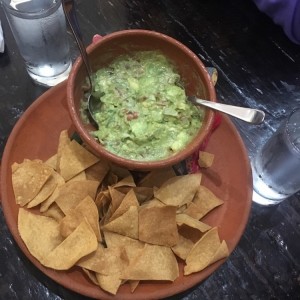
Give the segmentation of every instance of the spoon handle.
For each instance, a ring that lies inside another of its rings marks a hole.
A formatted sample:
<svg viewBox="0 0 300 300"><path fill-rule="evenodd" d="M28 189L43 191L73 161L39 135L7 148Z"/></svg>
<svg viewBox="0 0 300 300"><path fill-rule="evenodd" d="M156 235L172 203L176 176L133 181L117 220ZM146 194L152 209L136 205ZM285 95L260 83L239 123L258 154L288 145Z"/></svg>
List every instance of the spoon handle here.
<svg viewBox="0 0 300 300"><path fill-rule="evenodd" d="M258 124L262 123L265 117L265 113L263 111L256 109L249 108L230 105L219 103L209 101L197 98L198 97L192 96L188 96L188 100L195 104L202 105L213 109L227 114L242 120L251 124Z"/></svg>

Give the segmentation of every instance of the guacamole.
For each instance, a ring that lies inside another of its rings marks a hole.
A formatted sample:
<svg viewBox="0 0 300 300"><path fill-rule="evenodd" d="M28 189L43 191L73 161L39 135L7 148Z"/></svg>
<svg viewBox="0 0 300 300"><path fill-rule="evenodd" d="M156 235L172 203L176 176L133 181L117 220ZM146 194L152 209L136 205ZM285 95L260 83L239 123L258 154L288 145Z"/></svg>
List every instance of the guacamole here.
<svg viewBox="0 0 300 300"><path fill-rule="evenodd" d="M120 56L107 67L99 69L92 77L94 89L93 95L101 101L101 110L95 115L100 129L92 133L110 152L129 159L147 161L163 159L172 155L185 147L196 134L201 126L204 112L185 100L186 96L180 77L173 64L160 52L152 51L140 51L129 55Z"/></svg>

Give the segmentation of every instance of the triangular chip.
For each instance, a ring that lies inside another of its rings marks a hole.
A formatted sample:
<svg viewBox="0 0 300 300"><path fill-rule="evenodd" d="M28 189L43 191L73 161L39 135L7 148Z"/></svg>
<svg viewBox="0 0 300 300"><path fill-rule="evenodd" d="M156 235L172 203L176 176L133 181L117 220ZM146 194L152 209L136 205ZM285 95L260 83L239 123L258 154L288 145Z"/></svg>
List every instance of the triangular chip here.
<svg viewBox="0 0 300 300"><path fill-rule="evenodd" d="M224 203L224 201L215 196L215 195L211 190L206 187L201 185L198 189L193 200L193 202L198 208L198 212L197 216L199 219L206 215L209 212L216 207Z"/></svg>
<svg viewBox="0 0 300 300"><path fill-rule="evenodd" d="M138 186L145 187L155 187L153 186L159 187L167 180L171 178L176 176L176 174L173 168L171 167L167 168L155 170L154 170L150 172L139 182Z"/></svg>
<svg viewBox="0 0 300 300"><path fill-rule="evenodd" d="M60 221L65 215L56 203L52 203L46 211L41 214L44 216L46 216L52 218L58 222L60 222Z"/></svg>
<svg viewBox="0 0 300 300"><path fill-rule="evenodd" d="M191 202L195 194L199 187L201 180L201 174L197 173L198 174L190 174L181 176L177 176L170 179L165 182L158 190L154 191L154 196L167 205L177 206L181 206L184 204Z"/></svg>
<svg viewBox="0 0 300 300"><path fill-rule="evenodd" d="M55 201L57 204L66 215L68 211L68 210L75 207L77 205L87 196L89 196L93 199L94 199L96 194L99 183L95 181L86 180L84 181L69 182L59 187L59 194Z"/></svg>
<svg viewBox="0 0 300 300"><path fill-rule="evenodd" d="M98 183L101 183L107 174L109 170L109 165L105 160L101 159L96 163L85 170L87 180L95 180L100 182Z"/></svg>
<svg viewBox="0 0 300 300"><path fill-rule="evenodd" d="M90 224L96 236L98 241L102 240L101 238L99 224L99 216L97 207L93 199L89 196L87 196L74 208L69 210L67 214L60 222L60 231L62 236L65 237L69 236L79 225L84 219Z"/></svg>
<svg viewBox="0 0 300 300"><path fill-rule="evenodd" d="M179 235L179 239L178 243L174 246L172 248L173 252L179 257L184 260L188 257L187 256L192 248L194 244L192 241L186 238L181 235Z"/></svg>
<svg viewBox="0 0 300 300"><path fill-rule="evenodd" d="M188 275L192 273L201 271L215 261L216 258L220 259L221 255L217 252L219 251L223 254L224 246L221 246L217 228L215 227L210 230L206 233L203 236L193 247L188 255L186 259L186 265L184 268L184 275ZM221 247L221 250L218 249Z"/></svg>
<svg viewBox="0 0 300 300"><path fill-rule="evenodd" d="M31 161L26 159L20 164L14 164L12 167L12 184L15 197L16 203L22 206L26 205L29 202L37 195L42 188L45 183L51 175L53 171L53 169L41 161L37 160Z"/></svg>
<svg viewBox="0 0 300 300"><path fill-rule="evenodd" d="M140 209L139 214L139 240L149 243L158 245L167 246L171 247L177 244L179 239L178 234L176 220L176 206L164 206L162 207L158 207L144 208Z"/></svg>
<svg viewBox="0 0 300 300"><path fill-rule="evenodd" d="M51 195L51 196L41 203L40 210L40 212L44 212L48 210L49 208L53 203L58 196L59 194L59 187L60 187L65 184L65 181L62 176L55 172L54 175L56 178L57 185L55 189Z"/></svg>
<svg viewBox="0 0 300 300"><path fill-rule="evenodd" d="M169 247L160 246L156 245L145 244L145 247L139 251L136 257L129 266L128 268L124 269L124 272L121 276L122 279L137 280L165 280L174 281L179 275L178 264L176 259L172 251Z"/></svg>
<svg viewBox="0 0 300 300"><path fill-rule="evenodd" d="M99 161L99 158L94 155L74 140L64 146L61 151L61 155L59 165L59 171L66 181L70 180L73 177L81 172Z"/></svg>
<svg viewBox="0 0 300 300"><path fill-rule="evenodd" d="M116 295L117 292L122 282L118 275L104 275L97 273L96 272L96 277L100 287L104 290L114 295Z"/></svg>
<svg viewBox="0 0 300 300"><path fill-rule="evenodd" d="M177 214L176 217L176 221L179 226L180 226L183 224L184 224L190 227L197 229L202 232L205 232L212 228L208 225L189 216L185 214Z"/></svg>
<svg viewBox="0 0 300 300"><path fill-rule="evenodd" d="M64 130L60 133L58 145L57 152L56 168L55 168L58 173L60 173L60 161L62 153L62 149L71 142L71 141L68 134L67 130Z"/></svg>
<svg viewBox="0 0 300 300"><path fill-rule="evenodd" d="M88 222L84 220L65 240L54 249L45 257L43 258L41 262L44 266L52 268L56 270L66 270L70 268L81 258L91 253L97 249L98 245L97 239L91 227Z"/></svg>
<svg viewBox="0 0 300 300"><path fill-rule="evenodd" d="M118 208L114 211L112 217L111 215L110 221L111 221L117 218L127 211L128 210L130 206L139 206L136 196L132 188L123 198ZM112 202L113 204L113 201Z"/></svg>
<svg viewBox="0 0 300 300"><path fill-rule="evenodd" d="M214 154L203 151L199 151L199 156L198 163L200 167L207 168L211 167L213 163L214 158Z"/></svg>
<svg viewBox="0 0 300 300"><path fill-rule="evenodd" d="M39 192L27 205L28 208L31 208L36 206L40 204L46 200L48 198L49 198L54 191L57 186L57 179L56 174L57 174L54 170L51 176L50 176L43 186Z"/></svg>
<svg viewBox="0 0 300 300"><path fill-rule="evenodd" d="M131 206L124 214L114 220L110 222L109 222L103 226L103 230L107 230L136 239L138 239L138 208L135 206Z"/></svg>
<svg viewBox="0 0 300 300"><path fill-rule="evenodd" d="M29 251L34 257L40 261L59 245L63 240L59 232L59 226L58 222L51 218L34 214L20 207L18 215L18 230L21 237Z"/></svg>

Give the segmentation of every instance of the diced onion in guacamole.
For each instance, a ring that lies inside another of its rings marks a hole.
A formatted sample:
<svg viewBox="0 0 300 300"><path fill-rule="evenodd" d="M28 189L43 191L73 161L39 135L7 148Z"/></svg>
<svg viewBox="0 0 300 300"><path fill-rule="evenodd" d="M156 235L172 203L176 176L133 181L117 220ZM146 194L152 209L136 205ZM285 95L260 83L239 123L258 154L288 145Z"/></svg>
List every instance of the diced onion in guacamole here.
<svg viewBox="0 0 300 300"><path fill-rule="evenodd" d="M184 148L197 133L202 124L203 112L192 104L186 101L186 95L180 77L173 64L162 54L156 51L141 51L128 55L120 56L107 67L99 69L92 77L94 89L93 95L101 101L101 109L96 115L99 130L92 133L110 152L129 159L147 161L163 159L172 155Z"/></svg>

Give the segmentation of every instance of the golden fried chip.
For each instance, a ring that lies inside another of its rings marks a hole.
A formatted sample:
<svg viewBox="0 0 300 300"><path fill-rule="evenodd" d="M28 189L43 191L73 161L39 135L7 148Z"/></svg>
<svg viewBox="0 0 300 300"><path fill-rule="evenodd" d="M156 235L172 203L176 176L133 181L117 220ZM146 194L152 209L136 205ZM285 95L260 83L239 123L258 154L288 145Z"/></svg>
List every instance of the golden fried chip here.
<svg viewBox="0 0 300 300"><path fill-rule="evenodd" d="M159 199L153 198L155 199L152 199L149 201L144 202L141 206L141 208L146 208L157 207L161 207L166 206L165 204L158 200Z"/></svg>
<svg viewBox="0 0 300 300"><path fill-rule="evenodd" d="M179 239L176 221L176 206L164 206L162 207L156 207L146 208L140 209L139 214L139 237L138 235L139 240L152 244L167 246L171 247L177 244Z"/></svg>
<svg viewBox="0 0 300 300"><path fill-rule="evenodd" d="M79 204L79 202L83 200L86 196L90 196L93 200L94 199L96 194L99 183L95 181L86 180L84 181L69 182L59 187L59 194L55 201L57 204L66 215L68 211L69 210Z"/></svg>
<svg viewBox="0 0 300 300"><path fill-rule="evenodd" d="M67 130L64 130L60 133L58 145L57 152L56 168L55 168L58 173L60 173L60 162L62 153L62 149L71 142L71 141L68 134Z"/></svg>
<svg viewBox="0 0 300 300"><path fill-rule="evenodd" d="M91 166L99 161L97 157L75 141L76 140L72 140L72 141L64 146L61 151L61 155L59 163L59 172L64 178L67 181L84 170Z"/></svg>
<svg viewBox="0 0 300 300"><path fill-rule="evenodd" d="M224 201L215 196L213 192L206 187L201 185L200 186L197 191L194 200L193 198L193 203L197 206L199 211L197 215L199 219L201 218L213 209L218 206L219 206L224 203Z"/></svg>
<svg viewBox="0 0 300 300"><path fill-rule="evenodd" d="M165 280L174 281L179 275L178 264L176 259L172 251L169 247L160 246L156 245L145 244L145 247L141 250L140 250L135 258L131 263L128 268L126 268L121 276L122 279L135 280Z"/></svg>
<svg viewBox="0 0 300 300"><path fill-rule="evenodd" d="M44 212L48 210L50 206L54 203L55 199L58 197L59 193L59 187L60 187L65 184L63 177L56 172L54 172L54 177L55 175L57 185L56 185L55 189L51 195L51 196L46 199L46 200L42 202L40 208L40 212Z"/></svg>
<svg viewBox="0 0 300 300"><path fill-rule="evenodd" d="M214 154L209 153L204 151L199 151L199 156L198 163L200 167L207 168L211 167L213 163L214 158Z"/></svg>
<svg viewBox="0 0 300 300"><path fill-rule="evenodd" d="M57 154L54 154L54 155L49 158L49 159L44 162L45 164L51 167L55 170L56 170L57 156Z"/></svg>
<svg viewBox="0 0 300 300"><path fill-rule="evenodd" d="M66 182L77 181L82 181L87 179L86 176L86 175L85 171L83 171L79 173L73 177L69 180Z"/></svg>
<svg viewBox="0 0 300 300"><path fill-rule="evenodd" d="M105 248L99 244L96 251L84 257L78 261L76 265L103 275L116 275L120 276L123 269L128 267L129 261L125 249L122 247Z"/></svg>
<svg viewBox="0 0 300 300"><path fill-rule="evenodd" d="M138 286L140 282L139 280L129 280L128 282L130 285L130 290L132 294L136 289Z"/></svg>
<svg viewBox="0 0 300 300"><path fill-rule="evenodd" d="M34 214L20 207L18 215L18 230L21 237L29 251L33 256L41 262L45 256L46 256L62 242L63 240L59 232L59 226L58 222L51 218Z"/></svg>
<svg viewBox="0 0 300 300"><path fill-rule="evenodd" d="M109 185L108 189L111 199L111 213L112 213L118 208L125 196L126 195L120 192L116 189L110 186Z"/></svg>
<svg viewBox="0 0 300 300"><path fill-rule="evenodd" d="M112 232L108 231L104 231L104 236L106 244L108 248L118 248L122 247L126 249L126 253L130 261L131 260L136 256L137 251L143 248L145 244L142 242L138 240L122 235Z"/></svg>
<svg viewBox="0 0 300 300"><path fill-rule="evenodd" d="M52 203L46 211L41 214L44 216L46 216L52 218L58 222L60 222L60 221L65 215L56 203Z"/></svg>
<svg viewBox="0 0 300 300"><path fill-rule="evenodd" d="M88 277L92 282L93 283L98 286L99 286L99 284L96 277L95 272L88 270L84 268L82 268L83 271Z"/></svg>
<svg viewBox="0 0 300 300"><path fill-rule="evenodd" d="M89 196L87 196L74 208L69 210L65 217L60 221L60 231L62 236L65 237L69 236L79 225L84 219L89 223L93 230L96 236L98 241L102 240L101 238L99 224L99 216L97 207L93 199Z"/></svg>
<svg viewBox="0 0 300 300"><path fill-rule="evenodd" d="M135 187L136 185L132 176L133 175L130 175L126 177L119 181L115 184L113 186L114 188L126 186L127 187Z"/></svg>
<svg viewBox="0 0 300 300"><path fill-rule="evenodd" d="M184 275L188 275L192 273L197 272L202 270L217 260L228 256L228 250L226 244L221 244L220 241L217 228L215 227L210 230L206 233L203 236L193 247L188 255L186 259L186 265L184 268Z"/></svg>
<svg viewBox="0 0 300 300"><path fill-rule="evenodd" d="M41 189L37 195L27 204L27 208L31 208L36 206L40 204L46 200L48 198L49 198L54 191L57 186L57 179L56 174L57 174L54 170L51 176L50 176Z"/></svg>
<svg viewBox="0 0 300 300"><path fill-rule="evenodd" d="M103 158L96 163L85 170L87 180L95 180L101 183L107 174L109 170L109 165Z"/></svg>
<svg viewBox="0 0 300 300"><path fill-rule="evenodd" d="M182 214L177 214L176 217L176 221L179 226L180 226L183 224L184 224L190 227L197 229L201 232L205 232L212 228L208 225L189 216L190 215Z"/></svg>
<svg viewBox="0 0 300 300"><path fill-rule="evenodd" d="M37 160L30 161L26 159L20 164L15 164L12 168L12 184L15 197L16 203L22 206L26 205L29 202L37 195L53 172L53 169L41 161Z"/></svg>
<svg viewBox="0 0 300 300"><path fill-rule="evenodd" d="M135 194L132 188L123 198L119 206L113 213L109 220L111 221L119 217L123 214L128 210L130 206L134 206L139 207L139 203L138 202ZM112 202L113 204L113 201Z"/></svg>
<svg viewBox="0 0 300 300"><path fill-rule="evenodd" d="M124 214L117 218L105 224L102 228L103 230L107 230L136 239L138 239L138 208L135 206L131 206Z"/></svg>
<svg viewBox="0 0 300 300"><path fill-rule="evenodd" d="M70 268L81 258L93 252L97 249L98 245L97 239L91 227L88 222L85 220L80 223L80 224L64 241L55 248L46 256L40 261L44 266L52 268L56 270L66 270Z"/></svg>
<svg viewBox="0 0 300 300"><path fill-rule="evenodd" d="M96 277L100 287L104 290L114 295L116 295L117 292L122 282L121 278L120 280L118 276L119 275L104 275L97 273L96 272Z"/></svg>
<svg viewBox="0 0 300 300"><path fill-rule="evenodd" d="M158 190L154 191L154 196L167 205L177 206L181 206L187 203L191 202L195 194L199 187L201 179L201 174L197 173L198 174L192 174L174 177L166 181Z"/></svg>
<svg viewBox="0 0 300 300"><path fill-rule="evenodd" d="M179 257L184 260L188 257L187 256L192 248L194 244L192 241L186 238L181 235L179 235L179 239L178 243L174 246L172 247L172 251Z"/></svg>
<svg viewBox="0 0 300 300"><path fill-rule="evenodd" d="M168 167L170 168L167 168L156 170L150 172L139 182L138 186L144 187L148 187L153 188L154 186L159 187L167 180L171 178L176 176L176 174L173 168L172 167Z"/></svg>

